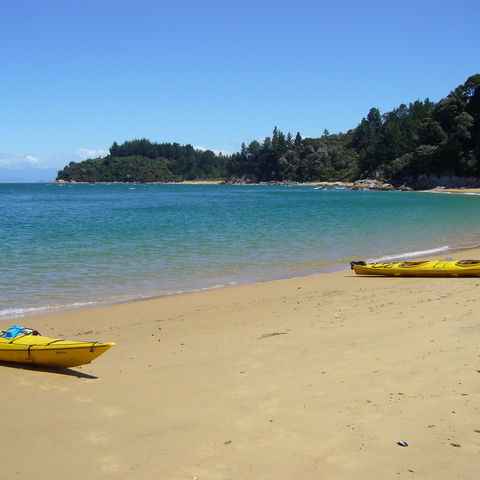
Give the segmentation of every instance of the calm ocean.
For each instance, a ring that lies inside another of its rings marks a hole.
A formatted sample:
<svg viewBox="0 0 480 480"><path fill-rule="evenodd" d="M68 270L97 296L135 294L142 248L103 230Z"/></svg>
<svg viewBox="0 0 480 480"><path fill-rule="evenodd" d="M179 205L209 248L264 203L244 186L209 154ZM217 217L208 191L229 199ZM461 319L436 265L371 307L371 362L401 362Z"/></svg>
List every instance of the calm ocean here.
<svg viewBox="0 0 480 480"><path fill-rule="evenodd" d="M97 303L105 303L298 276L331 270L348 268L351 259L406 258L417 253L441 252L480 244L480 197L409 192L384 192L337 190L319 190L309 186L135 185L112 184L108 185L0 184L0 319L17 318L54 309L68 308Z"/></svg>

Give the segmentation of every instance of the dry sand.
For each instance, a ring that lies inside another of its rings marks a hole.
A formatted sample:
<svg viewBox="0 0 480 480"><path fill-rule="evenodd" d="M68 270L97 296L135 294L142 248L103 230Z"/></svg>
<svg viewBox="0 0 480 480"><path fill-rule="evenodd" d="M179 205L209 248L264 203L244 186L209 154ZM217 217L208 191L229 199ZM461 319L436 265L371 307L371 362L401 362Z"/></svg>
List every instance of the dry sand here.
<svg viewBox="0 0 480 480"><path fill-rule="evenodd" d="M115 341L118 345L89 365L68 370L47 370L2 365L0 405L3 414L1 443L3 479L151 479L172 480L353 479L476 479L480 464L480 375L480 321L479 296L480 278L388 278L355 276L351 270L329 274L33 317L20 322L40 330L44 335L89 340ZM480 250L462 253L461 258L480 258ZM408 442L408 448L397 445L398 440ZM2 322L2 329L13 322Z"/></svg>
<svg viewBox="0 0 480 480"><path fill-rule="evenodd" d="M430 190L425 190L426 192L441 193L445 193L466 194L472 194L476 195L480 194L480 188L457 188L455 189L451 188L437 187Z"/></svg>

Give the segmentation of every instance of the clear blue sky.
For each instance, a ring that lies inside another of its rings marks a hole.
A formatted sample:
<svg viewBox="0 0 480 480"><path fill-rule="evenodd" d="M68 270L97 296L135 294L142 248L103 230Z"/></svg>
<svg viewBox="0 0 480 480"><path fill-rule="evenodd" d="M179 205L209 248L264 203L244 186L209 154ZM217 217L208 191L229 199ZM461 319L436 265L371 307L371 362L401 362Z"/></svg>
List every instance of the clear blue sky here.
<svg viewBox="0 0 480 480"><path fill-rule="evenodd" d="M355 127L372 106L379 108L382 113L417 99L439 100L473 74L480 73L479 21L480 7L478 0L330 1L253 1L205 0L201 1L121 0L0 0L0 110L0 181L14 179L35 180L55 177L51 170L107 150L112 143L143 137L159 142L178 142L232 153L239 150L241 144L270 135L274 125L286 133L299 131L303 136L320 136L326 127L332 134Z"/></svg>

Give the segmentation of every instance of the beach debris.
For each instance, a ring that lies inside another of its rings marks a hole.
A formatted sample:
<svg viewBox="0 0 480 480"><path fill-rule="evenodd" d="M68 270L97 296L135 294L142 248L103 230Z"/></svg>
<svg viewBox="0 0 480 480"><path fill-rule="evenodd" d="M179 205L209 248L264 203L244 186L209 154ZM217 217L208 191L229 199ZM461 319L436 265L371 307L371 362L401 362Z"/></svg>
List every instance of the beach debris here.
<svg viewBox="0 0 480 480"><path fill-rule="evenodd" d="M228 440L223 443L226 445L233 443L232 442L232 440Z"/></svg>
<svg viewBox="0 0 480 480"><path fill-rule="evenodd" d="M480 433L480 429L474 429L473 431L476 433Z"/></svg>
<svg viewBox="0 0 480 480"><path fill-rule="evenodd" d="M400 440L402 441L398 441L396 444L403 447L408 447L408 443L404 441Z"/></svg>
<svg viewBox="0 0 480 480"><path fill-rule="evenodd" d="M456 443L450 443L451 446L456 447L461 447L461 445Z"/></svg>
<svg viewBox="0 0 480 480"><path fill-rule="evenodd" d="M272 332L274 333L269 333L261 335L261 336L257 338L260 339L271 337L273 336L286 334L289 332Z"/></svg>

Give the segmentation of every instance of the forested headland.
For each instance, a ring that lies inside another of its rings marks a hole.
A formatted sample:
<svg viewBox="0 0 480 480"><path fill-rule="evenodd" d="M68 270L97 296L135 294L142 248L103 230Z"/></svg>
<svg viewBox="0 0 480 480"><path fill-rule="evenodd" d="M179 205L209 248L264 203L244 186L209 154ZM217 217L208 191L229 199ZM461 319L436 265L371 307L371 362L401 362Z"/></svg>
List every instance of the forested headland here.
<svg viewBox="0 0 480 480"><path fill-rule="evenodd" d="M466 185L480 184L480 73L470 77L447 96L438 102L416 100L383 114L376 108L371 108L366 117L361 120L357 127L345 133L331 134L326 130L317 138L302 138L300 134L284 133L275 127L271 136L260 142L255 140L247 145L243 143L240 151L231 155L216 154L210 150L199 150L190 145L180 145L176 143L155 143L145 139L127 141L120 145L114 142L107 156L71 163L58 173L57 181L76 182L172 182L188 180L222 180L252 183L263 182L297 182L352 181L360 179L371 179L419 188L433 187L440 177L454 178Z"/></svg>

